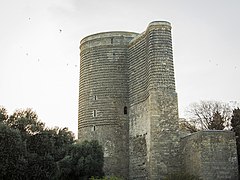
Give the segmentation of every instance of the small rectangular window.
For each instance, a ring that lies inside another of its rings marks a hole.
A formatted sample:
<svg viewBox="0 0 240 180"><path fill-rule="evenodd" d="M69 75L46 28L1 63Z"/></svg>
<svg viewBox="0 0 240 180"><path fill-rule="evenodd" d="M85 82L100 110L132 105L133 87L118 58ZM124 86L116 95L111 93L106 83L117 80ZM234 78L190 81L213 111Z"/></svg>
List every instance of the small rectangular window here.
<svg viewBox="0 0 240 180"><path fill-rule="evenodd" d="M127 114L127 107L125 105L124 110L124 114Z"/></svg>
<svg viewBox="0 0 240 180"><path fill-rule="evenodd" d="M95 94L94 99L95 100L97 100L97 96Z"/></svg>
<svg viewBox="0 0 240 180"><path fill-rule="evenodd" d="M97 110L93 110L93 115L92 113L93 117L95 117L97 116Z"/></svg>

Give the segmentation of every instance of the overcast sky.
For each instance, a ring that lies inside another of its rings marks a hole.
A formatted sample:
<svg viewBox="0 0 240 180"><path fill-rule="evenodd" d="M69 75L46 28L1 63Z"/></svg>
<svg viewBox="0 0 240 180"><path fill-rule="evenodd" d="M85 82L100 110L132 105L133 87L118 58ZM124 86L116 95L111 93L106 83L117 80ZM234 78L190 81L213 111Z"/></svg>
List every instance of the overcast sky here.
<svg viewBox="0 0 240 180"><path fill-rule="evenodd" d="M169 21L172 25L172 31L176 86L178 96L180 117L184 117L184 110L190 103L202 100L217 100L227 102L240 101L240 0L113 0L0 0L0 100L0 104L11 113L16 109L29 107L36 111L42 121L49 127L57 126L62 127L67 127L76 134L77 132L78 96L80 53L79 48L80 40L89 34L106 31L128 31L142 33L151 21L160 20Z"/></svg>

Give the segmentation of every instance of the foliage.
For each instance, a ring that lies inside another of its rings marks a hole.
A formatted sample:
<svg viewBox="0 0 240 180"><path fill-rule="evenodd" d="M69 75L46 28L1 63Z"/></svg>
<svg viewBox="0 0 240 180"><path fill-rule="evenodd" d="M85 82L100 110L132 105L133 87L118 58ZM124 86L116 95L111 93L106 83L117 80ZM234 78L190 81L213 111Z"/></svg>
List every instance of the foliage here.
<svg viewBox="0 0 240 180"><path fill-rule="evenodd" d="M229 129L230 125L230 121L232 113L232 112L231 108L229 104L217 101L200 101L199 103L195 103L191 104L187 111L188 117L188 118L187 124L183 124L181 125L186 127L185 128L193 132L195 131L202 130L210 129L213 130L218 130Z"/></svg>
<svg viewBox="0 0 240 180"><path fill-rule="evenodd" d="M234 131L236 136L237 153L238 155L238 162L240 162L240 109L238 108L237 108L233 110L233 113L231 121L232 131ZM240 173L240 164L238 164L238 169Z"/></svg>
<svg viewBox="0 0 240 180"><path fill-rule="evenodd" d="M200 178L194 175L193 175L186 173L176 173L168 175L165 179L164 177L164 180L200 180Z"/></svg>
<svg viewBox="0 0 240 180"><path fill-rule="evenodd" d="M4 107L0 107L0 175L0 179L8 179L6 178L15 179L54 179L58 172L57 166L57 162L61 160L66 158L67 153L70 147L75 142L73 133L66 128L59 128L57 127L49 129L44 127L46 126L39 120L37 114L30 109L22 110L16 110L12 115L8 116L6 109Z"/></svg>
<svg viewBox="0 0 240 180"><path fill-rule="evenodd" d="M102 148L97 141L90 141L92 142L85 141L82 143L75 144L73 133L66 128L45 128L45 125L38 118L37 114L30 109L15 111L12 115L8 116L6 109L0 106L0 179L63 179L61 180L70 179L87 179L93 176L98 177L102 177L104 174L102 170L104 161L103 160L103 153Z"/></svg>
<svg viewBox="0 0 240 180"><path fill-rule="evenodd" d="M10 127L14 129L18 129L20 132L23 140L25 140L30 136L40 132L44 130L45 126L46 125L39 120L38 119L38 115L31 109L29 108L25 110L17 110L6 120L6 124Z"/></svg>
<svg viewBox="0 0 240 180"><path fill-rule="evenodd" d="M1 122L4 123L8 118L8 116L7 111L4 107L0 106L0 124Z"/></svg>
<svg viewBox="0 0 240 180"><path fill-rule="evenodd" d="M104 174L102 170L103 164L103 162L104 164L102 147L99 145L97 141L93 141L89 142L87 141L82 142L84 143L73 144L70 148L67 156L63 159L58 162L59 171L58 175L58 179L76 179L81 178L79 179L89 178L92 176L98 177L102 177Z"/></svg>
<svg viewBox="0 0 240 180"><path fill-rule="evenodd" d="M224 118L217 110L213 115L212 120L209 124L209 129L222 130L225 128L224 123Z"/></svg>
<svg viewBox="0 0 240 180"><path fill-rule="evenodd" d="M41 156L35 153L28 153L27 156L27 162L28 160L27 168L25 172L25 175L26 179L49 179L49 180L54 178L56 173L57 167L57 166L52 156L48 154Z"/></svg>
<svg viewBox="0 0 240 180"><path fill-rule="evenodd" d="M2 123L0 123L0 170L1 168L0 175L0 179L17 179L23 177L23 173L25 169L26 165L26 161L24 157L24 152L25 154L24 148L25 148L20 135L19 131L17 130L12 129Z"/></svg>
<svg viewBox="0 0 240 180"><path fill-rule="evenodd" d="M240 134L240 109L238 108L237 108L233 110L233 114L231 119L231 123L232 129L236 134L237 138Z"/></svg>
<svg viewBox="0 0 240 180"><path fill-rule="evenodd" d="M51 155L54 159L54 161L57 161L63 158L66 154L69 145L71 145L74 141L74 137L73 133L66 128L61 129L56 127L57 128L49 129L45 129L42 131L29 137L27 143L27 148L30 153L35 153L41 156L43 156L47 154Z"/></svg>

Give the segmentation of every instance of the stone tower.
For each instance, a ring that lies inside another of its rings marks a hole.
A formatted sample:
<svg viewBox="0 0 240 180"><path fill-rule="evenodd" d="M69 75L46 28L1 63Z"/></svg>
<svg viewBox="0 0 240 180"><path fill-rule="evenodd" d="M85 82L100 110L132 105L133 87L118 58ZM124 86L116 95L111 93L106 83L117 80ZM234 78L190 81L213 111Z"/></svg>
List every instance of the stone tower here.
<svg viewBox="0 0 240 180"><path fill-rule="evenodd" d="M114 175L123 177L127 179L128 175L129 162L128 161L128 129L129 123L128 112L129 105L128 82L127 52L129 43L138 33L123 32L108 32L104 33L98 33L84 38L81 42L80 49L81 53L80 70L80 79L79 112L79 121L78 126L79 132L78 136L80 140L88 140L97 139L104 148L104 154L105 162L104 171L109 175L113 174Z"/></svg>
<svg viewBox="0 0 240 180"><path fill-rule="evenodd" d="M178 170L179 166L177 159L177 155L179 143L178 128L178 118L177 95L175 91L175 85L172 50L171 27L170 23L162 21L150 23L145 32L135 38L129 43L128 60L129 82L129 105L130 109L129 114L129 144L130 166L129 170L130 175L130 179L147 179L156 180Z"/></svg>
<svg viewBox="0 0 240 180"><path fill-rule="evenodd" d="M178 117L177 104L177 96L175 90L175 84L173 66L171 31L171 25L167 22L162 21L150 23L146 31L141 34L126 32L109 32L96 34L85 37L81 42L80 49L81 55L79 110L79 132L78 136L81 141L87 139L97 139L104 148L105 165L104 169L107 174L112 174L126 178L143 178L158 179L160 175L164 176L177 165L170 160L176 158L176 148L178 147L177 130L177 121Z"/></svg>
<svg viewBox="0 0 240 180"><path fill-rule="evenodd" d="M236 179L238 175L237 170L237 158L236 143L233 132L217 132L213 131L205 132L200 132L180 138L178 126L178 107L177 94L175 90L175 85L171 31L171 23L164 21L156 21L149 24L145 31L141 34L129 32L108 32L95 34L85 37L80 44L80 72L78 134L79 141L88 140L98 140L103 147L104 153L104 170L106 175L112 175L132 180L159 180L166 176L175 172L185 172L192 173L201 177L205 180L216 179ZM221 169L222 174L217 173Z"/></svg>

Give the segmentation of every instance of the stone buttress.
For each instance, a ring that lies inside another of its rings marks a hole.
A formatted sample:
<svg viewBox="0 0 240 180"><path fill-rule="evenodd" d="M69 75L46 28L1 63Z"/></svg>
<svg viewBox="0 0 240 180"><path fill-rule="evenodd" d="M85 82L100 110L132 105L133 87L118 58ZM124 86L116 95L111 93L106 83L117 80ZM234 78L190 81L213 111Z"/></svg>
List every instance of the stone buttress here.
<svg viewBox="0 0 240 180"><path fill-rule="evenodd" d="M156 180L169 174L179 170L179 162L177 161L179 144L178 127L178 118L177 95L175 91L175 83L173 65L172 45L171 34L171 27L170 23L162 21L150 23L145 32L135 38L130 42L128 54L129 78L129 104L130 108L129 119L129 133L130 179L147 179Z"/></svg>

